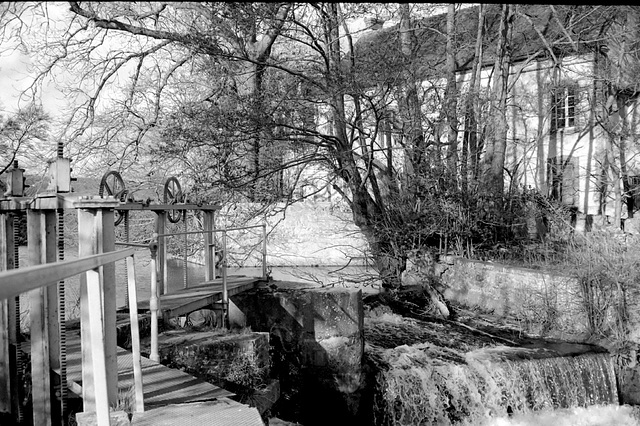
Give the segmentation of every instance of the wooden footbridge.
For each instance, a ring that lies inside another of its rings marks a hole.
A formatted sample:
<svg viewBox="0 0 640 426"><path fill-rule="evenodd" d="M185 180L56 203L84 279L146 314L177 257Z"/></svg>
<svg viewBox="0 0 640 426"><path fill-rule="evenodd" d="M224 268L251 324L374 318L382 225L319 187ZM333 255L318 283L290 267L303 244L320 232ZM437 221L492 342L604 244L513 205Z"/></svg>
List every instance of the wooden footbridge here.
<svg viewBox="0 0 640 426"><path fill-rule="evenodd" d="M165 183L165 202L157 205L128 198L121 178L114 171L105 174L98 197L78 197L71 194L69 160L61 157L59 149L59 157L50 163L51 184L46 192L32 197L24 197L22 172L15 163L7 178L7 189L0 201L0 424L68 424L69 398L73 393L82 398L84 411L76 416L78 424L115 425L113 407L122 404L123 394L131 405L131 424L140 425L188 424L195 423L211 425L262 425L262 421L256 409L234 401L230 392L179 371L158 364L158 318L184 317L199 309L212 309L217 312L222 325L226 325L230 296L254 287L266 277L266 228L262 224L263 236L262 245L263 277L227 277L225 255L226 233L232 229L215 229L214 215L220 206L184 203L177 180L171 178ZM180 291L168 292L166 240L169 236L199 233L204 236L205 282L186 283ZM118 347L116 341L116 308L115 261L127 261L127 309L129 316L132 346L130 351ZM144 210L156 213L156 231L146 244L115 241L115 226L123 220L127 225L129 212ZM78 329L67 329L64 280L80 275L80 325ZM78 259L64 260L62 214L69 209L77 210L78 230ZM138 300L138 283L136 279L136 251L147 248L151 254L150 300ZM202 230L170 234L165 231L166 220L175 223L188 211L197 211L204 217ZM141 310L151 314L151 352L148 358L141 355L138 316ZM18 253L18 222L23 215L27 217L28 267L20 267ZM29 299L30 336L28 341L23 341L20 330L21 294ZM31 378L32 419L27 420L22 382L27 373ZM222 251L216 254L215 233L222 234ZM30 370L24 364L30 358Z"/></svg>

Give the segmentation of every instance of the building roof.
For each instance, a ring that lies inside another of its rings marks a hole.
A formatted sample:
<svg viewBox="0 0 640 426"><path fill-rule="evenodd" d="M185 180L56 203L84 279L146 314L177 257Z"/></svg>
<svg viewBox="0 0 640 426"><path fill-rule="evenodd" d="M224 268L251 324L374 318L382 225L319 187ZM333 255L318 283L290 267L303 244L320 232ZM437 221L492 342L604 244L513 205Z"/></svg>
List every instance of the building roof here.
<svg viewBox="0 0 640 426"><path fill-rule="evenodd" d="M512 61L520 61L540 51L541 56L551 56L547 46L551 46L555 56L579 53L591 50L603 43L607 27L616 8L609 6L520 5L515 5L517 12L514 17L513 35L510 44ZM442 76L446 58L446 13L415 21L412 31L415 37L414 60L403 55L401 50L399 24L384 29L374 30L362 35L355 47L358 68L366 70L366 75L361 76L363 83L374 84L396 78L399 72L412 69L417 78L425 80L432 76ZM471 68L475 53L475 44L478 27L478 5L459 10L456 14L456 65L458 72ZM484 39L484 66L494 63L500 23L501 5L489 4L485 6ZM552 13L552 6L557 13Z"/></svg>

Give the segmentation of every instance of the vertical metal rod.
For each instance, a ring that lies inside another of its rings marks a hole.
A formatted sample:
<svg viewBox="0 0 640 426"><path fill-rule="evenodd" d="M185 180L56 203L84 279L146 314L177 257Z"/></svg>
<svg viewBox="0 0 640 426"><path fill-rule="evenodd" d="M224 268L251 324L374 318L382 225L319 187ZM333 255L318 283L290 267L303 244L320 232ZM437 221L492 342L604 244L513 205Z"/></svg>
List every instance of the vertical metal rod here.
<svg viewBox="0 0 640 426"><path fill-rule="evenodd" d="M124 234L125 242L129 242L130 241L129 230L129 212L130 211L126 210L123 212L124 216ZM129 292L125 292L125 307L128 308L130 307ZM125 274L129 275L128 274L128 262L125 262Z"/></svg>
<svg viewBox="0 0 640 426"><path fill-rule="evenodd" d="M262 279L265 280L267 279L267 241L266 224L265 222L262 226Z"/></svg>
<svg viewBox="0 0 640 426"><path fill-rule="evenodd" d="M227 271L227 233L226 228L223 232L222 253L222 299L223 317L222 319L224 328L228 328L228 294Z"/></svg>
<svg viewBox="0 0 640 426"><path fill-rule="evenodd" d="M158 257L157 266L158 278L160 282L159 288L160 294L164 294L168 292L168 282L166 262L166 252L167 238L161 235L166 232L166 223L167 211L158 211L156 221L156 233L153 235L158 245L157 253Z"/></svg>
<svg viewBox="0 0 640 426"><path fill-rule="evenodd" d="M204 219L203 223L204 231L203 235L204 239L204 245L205 277L205 281L209 281L215 279L216 275L215 268L215 250L213 246L213 242L215 238L212 232L207 232L213 229L213 214L207 211L204 211Z"/></svg>
<svg viewBox="0 0 640 426"><path fill-rule="evenodd" d="M187 214L187 210L183 210L184 232L185 232L184 237L184 251L183 274L183 288L188 288L188 271L187 267L188 257L188 237L187 233L188 231Z"/></svg>
<svg viewBox="0 0 640 426"><path fill-rule="evenodd" d="M150 267L151 271L150 307L151 317L151 339L150 358L152 361L159 362L158 343L158 316L159 304L157 276L157 261L158 243L155 241L151 241L149 245L151 253L151 263ZM153 238L157 238L157 234L156 236Z"/></svg>

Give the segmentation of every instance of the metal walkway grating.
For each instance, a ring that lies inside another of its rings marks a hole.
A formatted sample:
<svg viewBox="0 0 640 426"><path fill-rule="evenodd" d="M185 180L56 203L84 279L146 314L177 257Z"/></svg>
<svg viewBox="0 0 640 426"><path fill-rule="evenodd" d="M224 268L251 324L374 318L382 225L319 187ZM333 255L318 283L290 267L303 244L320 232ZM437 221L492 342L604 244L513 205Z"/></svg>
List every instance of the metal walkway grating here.
<svg viewBox="0 0 640 426"><path fill-rule="evenodd" d="M227 398L221 398L215 401L197 403L170 405L150 410L143 413L134 413L131 426L239 426L263 426L264 424L256 408L252 408L238 403Z"/></svg>
<svg viewBox="0 0 640 426"><path fill-rule="evenodd" d="M142 356L143 391L145 407L145 413L134 413L131 425L161 425L234 426L260 426L264 425L257 409L232 400L233 393L178 370L169 368ZM81 396L81 347L79 330L67 330L67 370L69 389ZM118 393L127 393L133 385L133 358L130 352L118 346L117 354L118 372Z"/></svg>

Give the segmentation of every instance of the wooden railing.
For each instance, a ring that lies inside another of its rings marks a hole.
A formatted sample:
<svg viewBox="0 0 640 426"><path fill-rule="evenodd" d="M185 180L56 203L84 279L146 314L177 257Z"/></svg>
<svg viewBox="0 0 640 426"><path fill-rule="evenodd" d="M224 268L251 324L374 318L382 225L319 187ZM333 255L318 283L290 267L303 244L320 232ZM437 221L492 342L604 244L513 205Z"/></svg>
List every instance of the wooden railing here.
<svg viewBox="0 0 640 426"><path fill-rule="evenodd" d="M97 418L97 425L110 425L109 400L107 386L107 370L105 358L105 327L101 283L103 279L103 266L126 258L128 274L128 292L131 303L130 316L132 340L134 383L134 411L139 412L144 411L140 346L137 307L134 248L83 257L77 259L39 265L0 272L0 300L8 299L24 293L53 285L62 280L84 273L86 280L86 292L88 296L88 305L81 310L81 324L88 325L91 357L83 357L82 370L91 369L93 373L93 394L88 396L94 401ZM41 377L32 372L32 387L37 388L47 387L49 380L49 371L41 371ZM46 348L33 348L39 345L44 346L49 342L45 340L31 340L32 354L40 354L48 352ZM87 349L83 341L83 352Z"/></svg>

